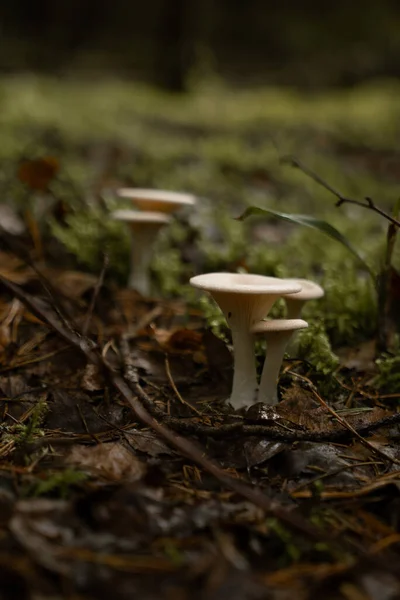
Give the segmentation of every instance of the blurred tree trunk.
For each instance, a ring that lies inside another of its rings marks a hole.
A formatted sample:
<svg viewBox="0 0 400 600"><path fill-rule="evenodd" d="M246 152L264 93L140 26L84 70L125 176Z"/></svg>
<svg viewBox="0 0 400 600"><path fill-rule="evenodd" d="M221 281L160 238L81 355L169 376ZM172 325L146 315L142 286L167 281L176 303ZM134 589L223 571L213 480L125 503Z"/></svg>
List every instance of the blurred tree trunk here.
<svg viewBox="0 0 400 600"><path fill-rule="evenodd" d="M157 33L156 66L156 77L161 86L173 92L183 92L187 90L188 73L194 62L193 15L196 0L162 0L159 18L159 24Z"/></svg>

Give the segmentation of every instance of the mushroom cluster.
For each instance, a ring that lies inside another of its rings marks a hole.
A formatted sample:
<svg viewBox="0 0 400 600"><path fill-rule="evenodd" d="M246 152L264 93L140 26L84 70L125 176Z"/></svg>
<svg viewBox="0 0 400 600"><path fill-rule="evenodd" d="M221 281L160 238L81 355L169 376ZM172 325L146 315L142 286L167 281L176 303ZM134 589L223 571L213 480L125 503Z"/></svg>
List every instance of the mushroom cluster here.
<svg viewBox="0 0 400 600"><path fill-rule="evenodd" d="M196 201L195 195L162 190L131 188L120 188L116 194L121 198L130 199L135 209L116 210L110 215L116 220L123 221L129 226L131 235L131 254L130 273L128 281L128 287L136 290L144 296L150 295L151 285L149 270L153 247L160 230L172 220L172 214L184 206L193 206Z"/></svg>
<svg viewBox="0 0 400 600"><path fill-rule="evenodd" d="M278 403L277 380L287 344L294 331L308 326L307 322L299 318L304 304L308 300L320 298L324 293L323 289L315 283L304 279L282 279L249 274L211 273L193 277L190 281L191 285L209 293L220 307L231 330L234 360L234 374L230 402L235 410L260 402L272 405ZM267 352L259 386L257 382L254 347L255 336L263 336L267 341ZM287 306L287 319L264 320L275 302L279 298L284 298Z"/></svg>

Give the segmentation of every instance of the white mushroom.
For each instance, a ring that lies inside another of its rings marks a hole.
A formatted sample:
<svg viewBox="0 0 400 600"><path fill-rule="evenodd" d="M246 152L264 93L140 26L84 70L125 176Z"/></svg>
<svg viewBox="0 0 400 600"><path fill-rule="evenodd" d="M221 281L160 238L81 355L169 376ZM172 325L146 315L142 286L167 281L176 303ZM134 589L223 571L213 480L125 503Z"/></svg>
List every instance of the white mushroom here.
<svg viewBox="0 0 400 600"><path fill-rule="evenodd" d="M222 273L209 273L191 278L190 283L194 286L210 293L221 309L231 329L234 355L234 376L230 401L235 410L254 403L257 385L254 348L254 337L250 331L252 326L266 316L276 300L284 294L296 293L301 289L299 284L278 280L272 282L261 275Z"/></svg>
<svg viewBox="0 0 400 600"><path fill-rule="evenodd" d="M251 332L256 335L264 337L267 342L267 352L262 372L257 401L273 405L278 403L277 388L277 383L282 362L286 346L294 331L300 329L308 327L308 323L300 319L278 319L272 320L260 321L251 327Z"/></svg>
<svg viewBox="0 0 400 600"><path fill-rule="evenodd" d="M133 188L121 188L117 190L117 195L122 198L130 199L139 210L152 211L160 212L169 214L174 212L185 206L193 206L196 202L196 197L191 194L162 190Z"/></svg>
<svg viewBox="0 0 400 600"><path fill-rule="evenodd" d="M314 282L306 279L292 278L294 279L285 279L285 281L296 282L301 285L301 290L299 293L288 296L284 296L287 308L287 319L296 319L300 317L304 304L310 300L318 299L324 296L324 292L323 288Z"/></svg>
<svg viewBox="0 0 400 600"><path fill-rule="evenodd" d="M127 287L138 290L142 295L149 295L151 290L149 271L152 249L154 243L161 228L171 221L171 217L163 213L153 212L141 212L130 210L117 210L112 213L111 217L117 220L125 222L129 225L131 233L131 263L130 274Z"/></svg>

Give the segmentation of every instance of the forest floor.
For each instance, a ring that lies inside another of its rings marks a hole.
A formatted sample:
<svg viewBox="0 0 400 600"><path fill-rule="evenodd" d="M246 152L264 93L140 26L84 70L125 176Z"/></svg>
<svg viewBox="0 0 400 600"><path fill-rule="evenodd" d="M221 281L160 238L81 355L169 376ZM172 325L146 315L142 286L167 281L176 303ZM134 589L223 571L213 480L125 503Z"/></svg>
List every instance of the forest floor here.
<svg viewBox="0 0 400 600"><path fill-rule="evenodd" d="M167 599L297 599L390 600L400 597L399 446L400 353L398 348L399 256L395 230L382 215L348 203L335 208L335 196L281 159L293 154L347 197L362 202L367 195L389 216L398 197L400 112L396 85L387 83L310 98L290 91L268 90L232 93L217 86L180 99L121 82L67 82L24 77L4 80L0 100L1 115L0 410L1 597L6 599L163 598ZM311 332L284 362L279 388L281 401L275 409L259 407L235 414L228 402L233 373L229 333L216 307L199 299L186 283L193 273L239 268L269 275L310 277L324 285L326 297L305 312ZM124 285L128 271L127 238L118 224L106 222L109 211L119 205L114 191L118 185L182 189L199 195L198 207L180 217L161 241L152 264L156 293L147 299ZM356 249L358 260L342 243L274 219L239 222L232 219L253 204L287 213L306 213L332 223ZM385 303L376 293L375 283L385 281Z"/></svg>

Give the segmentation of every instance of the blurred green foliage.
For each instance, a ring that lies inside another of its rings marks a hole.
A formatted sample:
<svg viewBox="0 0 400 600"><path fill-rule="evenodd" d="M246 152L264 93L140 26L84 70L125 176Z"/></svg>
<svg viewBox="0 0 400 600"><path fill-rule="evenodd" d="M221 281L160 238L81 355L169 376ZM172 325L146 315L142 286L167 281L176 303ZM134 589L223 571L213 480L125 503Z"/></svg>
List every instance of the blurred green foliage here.
<svg viewBox="0 0 400 600"><path fill-rule="evenodd" d="M61 170L50 191L53 198L64 201L70 210L62 222L53 216L47 220L54 235L90 270L100 271L104 249L111 255L109 274L123 283L128 273L129 236L122 224L108 220L108 214L119 204L112 189L119 185L147 186L195 192L199 197L198 205L163 232L154 252L153 273L157 285L165 294L182 296L193 302L198 297L188 285L189 277L199 271L243 269L275 276L307 277L320 282L326 290L326 297L305 307L304 316L312 326L302 334L305 348L311 335L318 338L314 367L330 371L336 367L327 339L335 346L353 344L374 335L377 325L375 289L371 281L343 247L315 232L267 219L251 219L243 224L233 220L250 205L307 214L326 220L348 238L371 268L378 272L384 255L385 221L378 216L353 206L334 207L334 198L298 170L280 161L283 156L293 153L345 195L360 199L369 195L389 211L397 199L400 165L396 149L400 132L399 84L392 81L373 82L347 90L308 94L289 89L267 88L233 91L216 81L200 85L184 98L162 93L140 84L116 80L60 80L30 77L4 78L0 94L0 188L5 201L22 208L38 204L37 194L29 193L15 177L15 167L21 157L53 154L60 160ZM215 331L223 331L223 319L209 302L203 299ZM394 254L394 265L400 266L400 250L397 243ZM195 259L184 257L188 246L195 247Z"/></svg>
<svg viewBox="0 0 400 600"><path fill-rule="evenodd" d="M376 361L378 372L377 376L374 378L373 383L380 391L386 394L399 394L398 400L400 397L400 339L397 338L395 347L393 352L389 353L383 353Z"/></svg>

